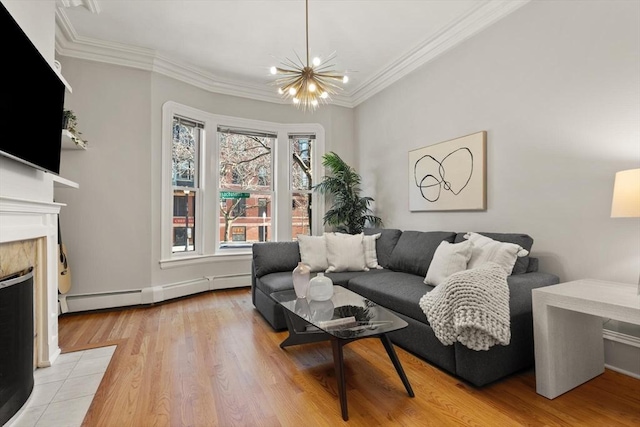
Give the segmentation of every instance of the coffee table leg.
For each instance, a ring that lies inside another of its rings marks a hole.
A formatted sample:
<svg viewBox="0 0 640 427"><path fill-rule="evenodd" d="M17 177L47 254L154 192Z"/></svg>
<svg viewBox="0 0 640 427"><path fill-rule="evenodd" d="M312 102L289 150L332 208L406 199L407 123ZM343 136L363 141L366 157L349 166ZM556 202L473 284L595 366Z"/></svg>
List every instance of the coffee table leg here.
<svg viewBox="0 0 640 427"><path fill-rule="evenodd" d="M343 420L348 421L348 412L346 390L343 355L343 347L342 343L339 339L333 338L331 339L333 351L334 364L340 400L341 411Z"/></svg>
<svg viewBox="0 0 640 427"><path fill-rule="evenodd" d="M285 318L287 325L289 335L280 345L281 349L290 346L311 343L328 340L328 334L318 329L312 330L308 330L309 323L304 321L285 311Z"/></svg>
<svg viewBox="0 0 640 427"><path fill-rule="evenodd" d="M389 338L386 334L381 334L380 338L392 362L410 397L414 397L415 395L395 351L391 342ZM334 352L335 355L335 349Z"/></svg>

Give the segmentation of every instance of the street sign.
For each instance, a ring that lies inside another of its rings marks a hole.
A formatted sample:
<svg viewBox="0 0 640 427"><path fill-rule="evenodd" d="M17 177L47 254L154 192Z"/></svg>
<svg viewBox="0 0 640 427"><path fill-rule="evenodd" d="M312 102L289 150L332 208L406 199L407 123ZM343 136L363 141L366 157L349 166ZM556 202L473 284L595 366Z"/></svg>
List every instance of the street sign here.
<svg viewBox="0 0 640 427"><path fill-rule="evenodd" d="M224 191L220 192L220 198L223 199L237 199L248 198L250 197L250 193L239 193L233 192Z"/></svg>

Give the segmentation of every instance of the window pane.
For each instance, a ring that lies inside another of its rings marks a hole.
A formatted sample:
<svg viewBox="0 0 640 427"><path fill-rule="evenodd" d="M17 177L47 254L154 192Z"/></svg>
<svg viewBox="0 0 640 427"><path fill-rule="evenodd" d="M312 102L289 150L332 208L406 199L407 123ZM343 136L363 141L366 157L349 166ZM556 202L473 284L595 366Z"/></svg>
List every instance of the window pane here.
<svg viewBox="0 0 640 427"><path fill-rule="evenodd" d="M291 179L293 191L300 190L311 190L313 185L312 178L312 172L311 168L312 162L311 151L312 145L312 140L307 136L292 136L290 138L292 157L292 174Z"/></svg>
<svg viewBox="0 0 640 427"><path fill-rule="evenodd" d="M189 187L194 188L198 185L197 180L197 165L198 161L197 154L197 147L199 135L199 125L191 122L185 122L178 117L174 117L173 124L172 163L172 186Z"/></svg>
<svg viewBox="0 0 640 427"><path fill-rule="evenodd" d="M226 190L249 190L270 191L272 183L272 177L271 154L275 139L269 136L258 136L219 131L218 135L219 143L219 165L220 177L219 188Z"/></svg>
<svg viewBox="0 0 640 427"><path fill-rule="evenodd" d="M174 190L173 203L173 237L172 252L181 252L194 251L195 243L195 204L196 192L192 191L186 193L182 190Z"/></svg>
<svg viewBox="0 0 640 427"><path fill-rule="evenodd" d="M272 204L270 195L258 194L249 192L224 191L220 192L220 214L219 223L220 249L230 248L249 247L255 242L270 241L272 232L271 221Z"/></svg>
<svg viewBox="0 0 640 427"><path fill-rule="evenodd" d="M312 194L310 193L293 193L292 198L292 236L295 241L298 234L311 235L311 202Z"/></svg>

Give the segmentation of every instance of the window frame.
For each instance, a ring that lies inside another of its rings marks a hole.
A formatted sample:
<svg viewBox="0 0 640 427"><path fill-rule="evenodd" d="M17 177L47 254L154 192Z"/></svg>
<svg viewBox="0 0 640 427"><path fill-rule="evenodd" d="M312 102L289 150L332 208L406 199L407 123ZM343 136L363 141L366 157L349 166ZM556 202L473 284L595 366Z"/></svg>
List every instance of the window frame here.
<svg viewBox="0 0 640 427"><path fill-rule="evenodd" d="M186 242L184 251L173 251L174 238L173 229L173 219L176 215L172 215L172 250L172 254L178 254L185 256L196 254L202 252L202 243L199 238L196 238L196 231L200 225L199 222L202 218L201 194L202 172L203 163L201 157L201 150L204 145L202 141L205 137L204 124L195 120L197 124L195 128L198 133L196 144L194 148L195 165L196 169L193 179L193 186L185 186L173 184L173 172L171 174L173 202L171 203L175 203L175 191L183 191L187 206L189 205L189 198L192 193L195 201L194 206L194 226L191 230L194 241L194 246L193 250L187 250L189 230L188 214L185 222ZM173 123L176 116L180 118L185 119L184 117L178 114L173 114L171 120L171 126L172 132L169 151L172 153L173 143ZM170 161L172 164L172 154L170 154ZM190 208L187 207L187 213ZM175 214L174 209L171 211ZM171 173L173 169L171 165Z"/></svg>
<svg viewBox="0 0 640 427"><path fill-rule="evenodd" d="M251 129L277 134L272 151L271 224L268 234L269 241L289 241L293 239L291 228L292 215L291 202L291 170L293 162L289 144L289 134L315 134L316 138L312 148L312 167L315 183L319 183L325 173L321 158L325 152L325 130L319 123L278 123L213 114L169 100L162 106L162 148L160 266L164 268L178 267L202 262L223 261L238 257L250 258L252 247L238 248L220 248L219 227L220 209L218 133L218 126ZM175 115L203 123L204 127L200 141L198 165L199 175L199 191L196 200L196 229L194 237L196 242L195 251L172 253L173 229L173 188L171 181L171 150L173 137L171 124ZM313 235L319 235L323 233L324 197L314 192L312 206L314 213L311 227Z"/></svg>

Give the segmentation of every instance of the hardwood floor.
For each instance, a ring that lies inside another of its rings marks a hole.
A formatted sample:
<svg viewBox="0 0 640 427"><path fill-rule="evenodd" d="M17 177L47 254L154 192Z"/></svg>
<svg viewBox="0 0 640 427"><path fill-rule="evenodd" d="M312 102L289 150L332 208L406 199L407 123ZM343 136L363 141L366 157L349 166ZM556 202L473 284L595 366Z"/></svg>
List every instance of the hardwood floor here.
<svg viewBox="0 0 640 427"><path fill-rule="evenodd" d="M342 421L332 360L332 349L328 342L280 349L279 343L287 336L286 332L275 333L252 306L249 289L242 289L210 292L153 306L104 312L62 315L59 320L59 341L63 352L116 344L117 348L84 422L84 426L329 426L343 425L358 426L394 425L403 426L640 426L640 381L608 370L601 376L553 400L535 394L535 377L531 370L479 389L475 388L443 372L400 348L396 350L416 394L416 398L409 398L380 341L376 339L363 339L348 345L344 351L350 421Z"/></svg>

